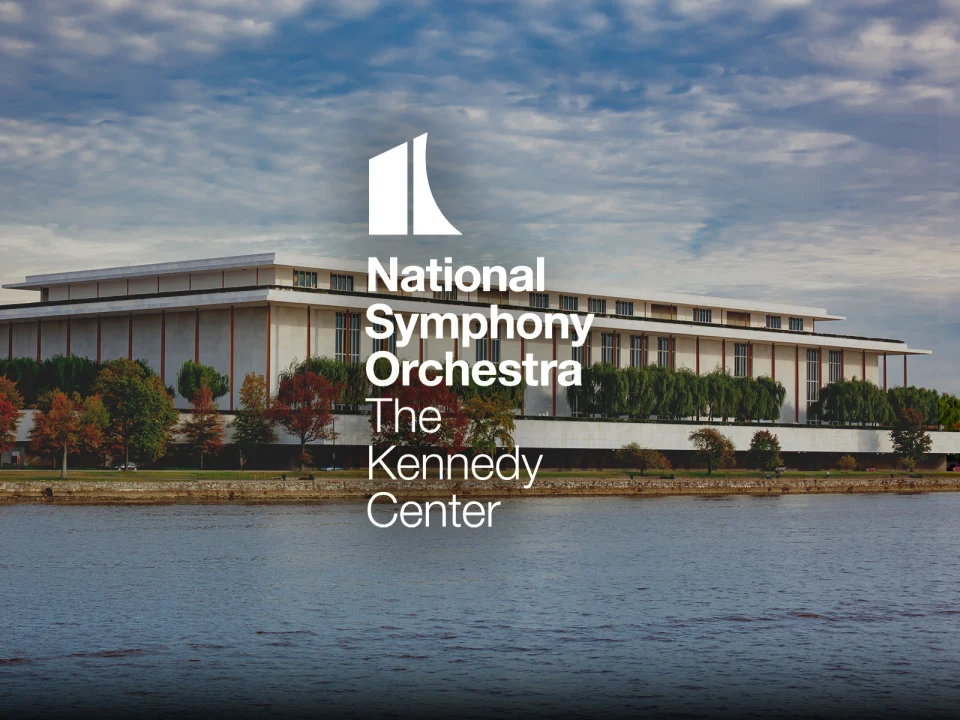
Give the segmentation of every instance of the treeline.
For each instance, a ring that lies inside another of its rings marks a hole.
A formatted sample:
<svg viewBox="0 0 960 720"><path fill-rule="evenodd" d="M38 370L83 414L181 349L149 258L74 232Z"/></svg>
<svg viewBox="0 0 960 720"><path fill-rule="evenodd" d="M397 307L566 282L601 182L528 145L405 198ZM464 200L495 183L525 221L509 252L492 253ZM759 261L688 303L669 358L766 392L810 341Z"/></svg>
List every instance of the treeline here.
<svg viewBox="0 0 960 720"><path fill-rule="evenodd" d="M582 385L566 388L567 401L575 415L644 419L654 416L661 418L676 419L697 417L713 421L737 420L743 422L778 419L786 396L786 390L782 384L767 377L734 377L718 369L706 375L698 375L690 369L656 365L639 368L619 368L609 364L599 364L582 368Z"/></svg>
<svg viewBox="0 0 960 720"><path fill-rule="evenodd" d="M840 380L823 387L818 401L810 406L809 413L822 422L839 424L891 426L908 410L918 413L925 426L950 430L960 429L960 400L955 396L929 389L912 386L889 388L886 392L869 381L855 380Z"/></svg>

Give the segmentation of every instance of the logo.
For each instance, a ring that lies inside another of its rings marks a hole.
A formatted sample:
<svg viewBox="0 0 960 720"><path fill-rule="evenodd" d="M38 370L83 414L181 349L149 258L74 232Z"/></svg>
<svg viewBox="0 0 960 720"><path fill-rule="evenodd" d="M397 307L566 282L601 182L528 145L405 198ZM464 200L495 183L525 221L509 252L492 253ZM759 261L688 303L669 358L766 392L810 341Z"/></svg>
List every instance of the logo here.
<svg viewBox="0 0 960 720"><path fill-rule="evenodd" d="M408 220L408 143L406 142L369 160L369 197L368 222L370 235L409 235ZM413 235L462 235L447 219L437 205L430 188L426 166L426 153L427 133L413 139Z"/></svg>

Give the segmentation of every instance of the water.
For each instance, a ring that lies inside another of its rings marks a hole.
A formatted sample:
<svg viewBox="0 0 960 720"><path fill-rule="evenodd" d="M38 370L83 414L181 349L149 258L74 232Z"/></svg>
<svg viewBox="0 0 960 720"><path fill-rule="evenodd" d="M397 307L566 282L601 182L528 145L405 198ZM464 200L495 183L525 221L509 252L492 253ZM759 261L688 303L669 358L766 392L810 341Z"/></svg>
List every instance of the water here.
<svg viewBox="0 0 960 720"><path fill-rule="evenodd" d="M28 505L0 506L0 705L6 716L195 713L271 716L291 713L347 715L588 715L597 713L690 716L736 714L954 716L960 702L960 494L914 495L787 496L778 498L546 499L506 501L490 530L378 530L368 524L363 503L270 506L206 505L102 507Z"/></svg>

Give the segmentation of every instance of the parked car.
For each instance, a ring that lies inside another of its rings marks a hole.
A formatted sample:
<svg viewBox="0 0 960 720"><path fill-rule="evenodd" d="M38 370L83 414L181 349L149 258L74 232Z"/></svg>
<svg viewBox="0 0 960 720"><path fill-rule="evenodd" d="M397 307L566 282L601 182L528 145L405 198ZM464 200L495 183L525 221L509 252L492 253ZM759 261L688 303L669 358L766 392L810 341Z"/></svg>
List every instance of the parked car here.
<svg viewBox="0 0 960 720"><path fill-rule="evenodd" d="M114 470L121 471L137 471L137 467L136 463L131 462L127 463L123 463L114 467Z"/></svg>
<svg viewBox="0 0 960 720"><path fill-rule="evenodd" d="M326 466L321 468L323 472L324 471L343 471L344 469L343 467L337 466Z"/></svg>
<svg viewBox="0 0 960 720"><path fill-rule="evenodd" d="M949 467L948 466L948 471L953 472L960 472L960 464L954 464L953 466Z"/></svg>

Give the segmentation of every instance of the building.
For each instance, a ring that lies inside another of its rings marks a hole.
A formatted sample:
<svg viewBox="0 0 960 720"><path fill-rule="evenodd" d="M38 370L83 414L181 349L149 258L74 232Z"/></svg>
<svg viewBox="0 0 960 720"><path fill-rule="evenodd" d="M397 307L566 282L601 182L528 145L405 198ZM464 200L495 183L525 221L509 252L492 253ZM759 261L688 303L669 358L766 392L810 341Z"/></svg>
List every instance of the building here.
<svg viewBox="0 0 960 720"><path fill-rule="evenodd" d="M231 393L220 402L224 410L235 409L243 376L252 370L264 374L275 390L279 373L295 360L319 354L362 363L379 345L364 334L366 307L386 295L395 312L468 311L494 303L517 312L546 309L597 314L586 348L573 348L568 341L491 339L467 348L455 339L427 339L396 350L400 358L442 360L449 349L462 359L519 360L527 352L542 360L577 358L589 363L604 361L622 365L668 364L705 374L721 366L734 375L770 376L784 384L788 394L779 423L801 425L807 423L807 409L823 385L840 378L865 378L886 387L888 362L909 356L928 353L896 340L824 333L830 322L845 319L820 308L625 289L549 286L545 293L478 292L458 297L456 293L367 293L367 263L323 258L308 259L272 253L38 275L4 287L37 293L33 302L0 306L0 353L44 359L57 355L80 355L103 361L120 357L145 360L172 386L181 363L189 358L213 366L231 378ZM571 415L563 392L554 387L527 387L522 414L527 417ZM177 407L188 408L186 398L176 397Z"/></svg>

